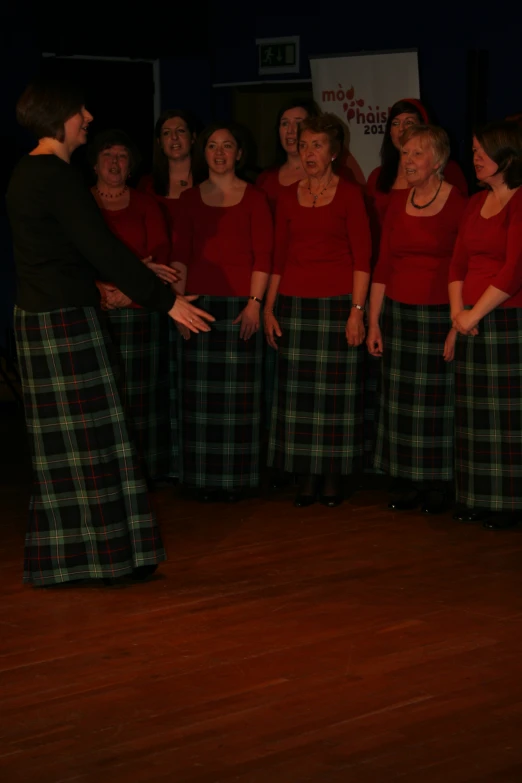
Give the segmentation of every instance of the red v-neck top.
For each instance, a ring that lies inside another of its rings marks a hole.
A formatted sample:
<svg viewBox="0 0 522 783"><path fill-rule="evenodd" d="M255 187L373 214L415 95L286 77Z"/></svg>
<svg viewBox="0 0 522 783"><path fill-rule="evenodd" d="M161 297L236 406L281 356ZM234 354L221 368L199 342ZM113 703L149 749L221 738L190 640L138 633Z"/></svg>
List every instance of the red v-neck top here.
<svg viewBox="0 0 522 783"><path fill-rule="evenodd" d="M501 307L522 307L522 186L498 214L490 218L484 218L479 214L487 196L487 190L472 197L464 215L452 259L449 278L450 282L463 281L463 300L465 305L474 305L490 285L510 295L510 299L506 300Z"/></svg>
<svg viewBox="0 0 522 783"><path fill-rule="evenodd" d="M248 183L241 200L237 205L226 207L216 207L207 205L203 202L199 186L186 191L180 197L180 210L173 250L173 259L188 266L186 292L218 296L249 296L252 271L271 272L273 244L273 219L265 194L254 186Z"/></svg>
<svg viewBox="0 0 522 783"><path fill-rule="evenodd" d="M274 262L274 273L282 275L279 289L280 294L309 298L317 298L349 294L353 291L353 270L370 272L371 240L368 218L361 189L340 177L334 198L328 205L320 207L305 207L300 205L298 199L298 183L284 188L277 202Z"/></svg>

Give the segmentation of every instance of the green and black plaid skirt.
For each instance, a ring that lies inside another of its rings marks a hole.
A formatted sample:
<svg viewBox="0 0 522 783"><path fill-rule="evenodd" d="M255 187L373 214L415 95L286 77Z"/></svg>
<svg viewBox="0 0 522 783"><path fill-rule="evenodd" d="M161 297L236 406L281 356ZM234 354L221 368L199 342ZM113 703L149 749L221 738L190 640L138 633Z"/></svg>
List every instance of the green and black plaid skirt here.
<svg viewBox="0 0 522 783"><path fill-rule="evenodd" d="M522 308L503 308L499 307L482 319L478 326L479 334L475 337L458 335L456 353L455 469L457 501L470 508L483 508L500 512L522 510Z"/></svg>
<svg viewBox="0 0 522 783"><path fill-rule="evenodd" d="M279 295L277 315L283 336L277 341L279 349L267 464L292 473L321 475L332 473L347 475L362 465L363 443L363 379L364 345L355 348L348 346L345 334L346 323L351 310L351 295L322 298L302 298Z"/></svg>
<svg viewBox="0 0 522 783"><path fill-rule="evenodd" d="M168 317L169 325L169 399L170 421L170 454L168 476L179 478L180 442L180 421L181 413L179 403L180 394L179 389L179 378L180 346L182 339L180 334L173 320Z"/></svg>
<svg viewBox="0 0 522 783"><path fill-rule="evenodd" d="M245 306L248 300L240 297L218 297L204 295L197 300L197 305L217 318L207 333L192 334L189 341L181 340L180 380L181 440L180 480L189 487L235 489L254 487L259 484L260 438L262 410L263 358L263 334L261 328L248 342L239 338L240 326L231 324Z"/></svg>
<svg viewBox="0 0 522 783"><path fill-rule="evenodd" d="M148 479L169 474L171 455L171 441L169 345L169 318L165 314L142 309L126 308L107 312L108 329L117 352L122 372L121 395L132 437L143 463L143 470Z"/></svg>
<svg viewBox="0 0 522 783"><path fill-rule="evenodd" d="M450 481L453 477L454 403L454 362L445 362L443 356L444 344L451 326L449 305L412 305L400 303L386 298L381 319L381 328L384 346L378 402L374 465L390 475L416 481Z"/></svg>
<svg viewBox="0 0 522 783"><path fill-rule="evenodd" d="M149 505L146 485L141 472L137 452L130 439L115 373L114 352L107 331L102 327L95 307L63 309L34 315L16 308L14 322L33 472L33 482L29 513L29 528L26 536L24 581L43 585L85 578L113 577L130 573L134 567L161 562L165 556L158 526Z"/></svg>

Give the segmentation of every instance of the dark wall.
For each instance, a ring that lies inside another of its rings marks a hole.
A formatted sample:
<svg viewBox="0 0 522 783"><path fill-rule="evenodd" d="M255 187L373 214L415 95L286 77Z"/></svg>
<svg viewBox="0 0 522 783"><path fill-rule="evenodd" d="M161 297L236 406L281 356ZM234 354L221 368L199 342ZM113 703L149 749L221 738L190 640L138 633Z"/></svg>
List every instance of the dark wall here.
<svg viewBox="0 0 522 783"><path fill-rule="evenodd" d="M213 77L214 83L256 81L261 79L257 73L255 39L292 35L300 35L301 65L299 76L273 77L273 79L310 78L309 59L311 55L346 54L367 51L418 49L421 96L440 123L449 131L454 155L465 163L469 155L471 127L476 121L497 118L522 109L522 99L519 95L518 78L522 8L503 14L501 1L484 13L478 13L478 7L455 3L426 6L388 6L391 12L384 17L382 4L343 4L338 7L328 3L320 13L307 15L255 14L243 9L240 35L230 26L230 20L217 14L210 27L215 50ZM217 101L222 111L228 108L226 90L220 89ZM265 0L264 7L267 11L278 6Z"/></svg>

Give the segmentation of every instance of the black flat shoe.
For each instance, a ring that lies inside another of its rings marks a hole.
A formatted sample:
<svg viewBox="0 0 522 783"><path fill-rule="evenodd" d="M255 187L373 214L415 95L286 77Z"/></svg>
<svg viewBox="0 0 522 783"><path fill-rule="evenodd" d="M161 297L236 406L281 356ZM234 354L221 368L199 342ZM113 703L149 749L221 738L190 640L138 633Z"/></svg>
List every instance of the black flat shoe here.
<svg viewBox="0 0 522 783"><path fill-rule="evenodd" d="M220 495L220 491L216 489L209 489L205 488L201 489L197 492L197 500L201 503L212 503L217 502L221 499Z"/></svg>
<svg viewBox="0 0 522 783"><path fill-rule="evenodd" d="M502 513L498 513L488 520L483 522L484 529L488 530L497 531L511 529L518 526L521 521L521 516L518 514Z"/></svg>
<svg viewBox="0 0 522 783"><path fill-rule="evenodd" d="M452 518L455 521L471 524L485 521L491 518L493 514L492 511L485 509L471 509L464 509L455 513Z"/></svg>
<svg viewBox="0 0 522 783"><path fill-rule="evenodd" d="M417 491L410 491L396 499L391 501L388 505L388 509L399 511L416 509L421 504L422 498L422 494Z"/></svg>
<svg viewBox="0 0 522 783"><path fill-rule="evenodd" d="M271 475L269 485L270 489L275 490L281 489L287 487L291 482L291 478L288 474L282 473L275 473Z"/></svg>
<svg viewBox="0 0 522 783"><path fill-rule="evenodd" d="M123 587L124 585L123 581L125 577L106 577L101 580L105 587Z"/></svg>
<svg viewBox="0 0 522 783"><path fill-rule="evenodd" d="M315 495L298 494L295 499L294 506L300 508L304 508L312 505L316 503L317 496Z"/></svg>
<svg viewBox="0 0 522 783"><path fill-rule="evenodd" d="M134 568L132 572L128 577L133 581L144 581L151 577L156 571L158 567L156 563L152 565L146 565Z"/></svg>
<svg viewBox="0 0 522 783"><path fill-rule="evenodd" d="M334 495L321 495L319 498L320 503L325 506L331 508L336 507L343 503L344 497L342 494L338 494Z"/></svg>
<svg viewBox="0 0 522 783"><path fill-rule="evenodd" d="M424 497L421 506L421 512L430 515L442 514L447 508L447 499L445 494L437 490L429 490L424 493Z"/></svg>

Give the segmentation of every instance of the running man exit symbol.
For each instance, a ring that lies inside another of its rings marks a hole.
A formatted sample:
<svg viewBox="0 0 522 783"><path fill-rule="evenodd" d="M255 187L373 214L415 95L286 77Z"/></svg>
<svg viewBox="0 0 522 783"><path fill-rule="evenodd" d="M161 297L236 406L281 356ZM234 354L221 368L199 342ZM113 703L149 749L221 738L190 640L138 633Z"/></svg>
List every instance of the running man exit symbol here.
<svg viewBox="0 0 522 783"><path fill-rule="evenodd" d="M299 73L299 37L292 37L284 39L261 39L256 41L258 52L258 67L259 74L294 73Z"/></svg>

